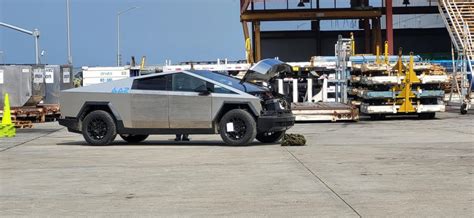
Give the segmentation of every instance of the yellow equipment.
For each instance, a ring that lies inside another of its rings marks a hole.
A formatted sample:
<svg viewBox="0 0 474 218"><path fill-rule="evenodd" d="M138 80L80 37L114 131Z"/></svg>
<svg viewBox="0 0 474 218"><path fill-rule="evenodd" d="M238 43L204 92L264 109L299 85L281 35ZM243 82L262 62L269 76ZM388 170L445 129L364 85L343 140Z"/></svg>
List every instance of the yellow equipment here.
<svg viewBox="0 0 474 218"><path fill-rule="evenodd" d="M402 85L402 90L397 96L397 98L401 98L403 102L401 106L398 111L399 112L406 112L404 113L416 112L416 111L412 104L411 99L412 98L416 97L412 90L412 84L419 83L421 82L416 75L415 71L414 70L414 62L413 53L410 53L410 59L408 73L407 71L404 80L403 78Z"/></svg>
<svg viewBox="0 0 474 218"><path fill-rule="evenodd" d="M12 125L10 107L8 93L6 93L5 96L3 114L2 121L0 127L0 138L3 137L14 137L16 134L16 130L13 124Z"/></svg>
<svg viewBox="0 0 474 218"><path fill-rule="evenodd" d="M356 55L355 50L355 41L353 32L350 33L351 41L351 49L352 55Z"/></svg>
<svg viewBox="0 0 474 218"><path fill-rule="evenodd" d="M146 56L142 56L141 62L140 65L140 69L141 71L144 70L146 60Z"/></svg>
<svg viewBox="0 0 474 218"><path fill-rule="evenodd" d="M245 46L246 54L247 63L251 63L252 65L251 50L251 42L250 38L247 38L245 42Z"/></svg>
<svg viewBox="0 0 474 218"><path fill-rule="evenodd" d="M376 61L375 61L377 65L380 65L381 64L380 57L380 48L378 44L376 47Z"/></svg>
<svg viewBox="0 0 474 218"><path fill-rule="evenodd" d="M393 68L397 67L396 68L395 70L397 71L397 77L403 76L404 75L403 71L407 69L406 68L403 64L402 61L402 50L400 47L399 52L398 56L399 56L396 66Z"/></svg>
<svg viewBox="0 0 474 218"><path fill-rule="evenodd" d="M388 45L388 41L385 41L384 56L385 60L384 61L387 66L389 63L389 59L388 55L389 57L388 50L389 46Z"/></svg>

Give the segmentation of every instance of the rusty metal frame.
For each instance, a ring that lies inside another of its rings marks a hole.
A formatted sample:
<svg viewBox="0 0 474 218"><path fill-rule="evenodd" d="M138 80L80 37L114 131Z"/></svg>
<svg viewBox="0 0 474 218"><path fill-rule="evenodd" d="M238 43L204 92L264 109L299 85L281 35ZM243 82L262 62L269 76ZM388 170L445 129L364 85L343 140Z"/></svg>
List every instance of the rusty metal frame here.
<svg viewBox="0 0 474 218"><path fill-rule="evenodd" d="M241 21L245 21L249 22L256 21L278 21L301 20L324 20L347 19L358 19L380 17L383 13L379 10L362 10L340 9L301 9L279 10L252 10L254 11L247 10L241 14Z"/></svg>

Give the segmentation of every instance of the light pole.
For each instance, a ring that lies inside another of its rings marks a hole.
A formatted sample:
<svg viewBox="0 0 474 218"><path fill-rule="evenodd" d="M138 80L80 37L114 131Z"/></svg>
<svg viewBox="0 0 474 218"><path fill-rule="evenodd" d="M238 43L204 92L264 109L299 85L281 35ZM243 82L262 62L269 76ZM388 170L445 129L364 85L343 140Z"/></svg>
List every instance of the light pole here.
<svg viewBox="0 0 474 218"><path fill-rule="evenodd" d="M121 66L121 62L120 45L120 15L124 14L134 9L140 8L138 6L134 6L122 11L119 11L117 14L117 66Z"/></svg>
<svg viewBox="0 0 474 218"><path fill-rule="evenodd" d="M39 49L39 41L40 33L38 29L35 29L32 31L27 30L16 26L1 22L0 21L0 26L1 26L15 30L23 33L28 34L33 36L35 41L35 62L36 64L40 64Z"/></svg>
<svg viewBox="0 0 474 218"><path fill-rule="evenodd" d="M68 64L71 65L72 65L72 61L71 46L70 28L70 0L66 0L67 19L67 46L68 60Z"/></svg>

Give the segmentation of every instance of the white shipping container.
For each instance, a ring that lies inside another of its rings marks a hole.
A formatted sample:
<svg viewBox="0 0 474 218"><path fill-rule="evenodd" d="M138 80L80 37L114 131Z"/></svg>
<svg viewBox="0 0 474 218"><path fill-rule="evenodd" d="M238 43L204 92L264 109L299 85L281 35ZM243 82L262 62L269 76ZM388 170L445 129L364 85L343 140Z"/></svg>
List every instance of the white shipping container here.
<svg viewBox="0 0 474 218"><path fill-rule="evenodd" d="M121 77L129 77L130 75L130 68L126 67L83 67L83 78L93 78L95 77L100 78Z"/></svg>
<svg viewBox="0 0 474 218"><path fill-rule="evenodd" d="M130 77L130 67L127 66L123 67L89 67L85 66L87 67L82 67L83 73L83 86L85 86L102 83L111 81Z"/></svg>
<svg viewBox="0 0 474 218"><path fill-rule="evenodd" d="M87 86L96 84L108 82L112 81L117 80L128 78L129 77L96 77L92 78L83 78L83 86Z"/></svg>

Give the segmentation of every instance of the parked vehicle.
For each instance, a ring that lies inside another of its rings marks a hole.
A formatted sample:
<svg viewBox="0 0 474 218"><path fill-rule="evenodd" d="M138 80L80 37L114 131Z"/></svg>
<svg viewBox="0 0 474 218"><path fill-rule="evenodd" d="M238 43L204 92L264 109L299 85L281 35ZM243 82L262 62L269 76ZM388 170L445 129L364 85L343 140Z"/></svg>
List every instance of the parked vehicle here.
<svg viewBox="0 0 474 218"><path fill-rule="evenodd" d="M67 90L61 93L60 100L62 111L62 116L58 123L67 127L69 131L83 134L86 141L92 145L106 145L111 143L118 133L126 142L135 143L145 140L150 134L220 134L224 142L230 145L248 145L256 138L259 142L270 143L280 141L286 130L294 125L294 118L289 105L282 96L265 87L248 82L252 80L262 80L268 82L281 72L291 70L290 66L276 60L268 59L260 62L249 70L242 80L225 75L209 71L187 71L171 72L128 78L95 85Z"/></svg>

